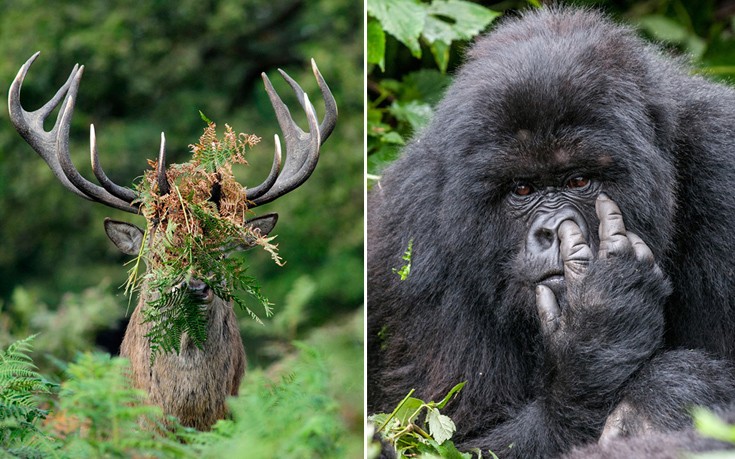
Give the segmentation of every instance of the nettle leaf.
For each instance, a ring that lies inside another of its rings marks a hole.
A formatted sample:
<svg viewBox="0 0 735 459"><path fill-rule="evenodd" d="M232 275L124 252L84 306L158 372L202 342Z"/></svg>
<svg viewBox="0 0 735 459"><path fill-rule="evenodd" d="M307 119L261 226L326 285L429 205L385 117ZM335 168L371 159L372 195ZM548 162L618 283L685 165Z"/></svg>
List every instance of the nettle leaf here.
<svg viewBox="0 0 735 459"><path fill-rule="evenodd" d="M380 22L386 32L390 34L410 49L414 57L421 58L421 48L418 40L422 32L427 14L425 5L412 0L371 0L368 4L368 13Z"/></svg>
<svg viewBox="0 0 735 459"><path fill-rule="evenodd" d="M441 444L450 439L456 430L456 427L453 421L448 416L440 414L439 410L435 408L428 408L427 411L426 418L429 428L431 434L437 443Z"/></svg>

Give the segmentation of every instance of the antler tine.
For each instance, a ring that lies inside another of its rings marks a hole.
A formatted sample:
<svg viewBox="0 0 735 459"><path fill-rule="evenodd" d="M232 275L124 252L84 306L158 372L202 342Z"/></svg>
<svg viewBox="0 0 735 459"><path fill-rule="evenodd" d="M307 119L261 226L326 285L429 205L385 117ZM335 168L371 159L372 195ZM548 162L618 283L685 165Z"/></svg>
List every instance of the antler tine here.
<svg viewBox="0 0 735 459"><path fill-rule="evenodd" d="M105 189L86 180L78 171L71 161L69 143L71 120L84 67L80 66L79 70L74 77L64 102L56 135L56 148L57 160L67 179L79 190L93 200L121 210L133 213L138 213L138 207L115 196Z"/></svg>
<svg viewBox="0 0 735 459"><path fill-rule="evenodd" d="M20 100L20 92L25 77L30 67L41 53L37 52L21 67L9 90L8 105L11 120L16 129L25 140L44 160L65 188L84 198L99 202L118 209L133 213L138 213L138 207L126 201L104 188L93 184L82 177L72 163L69 153L69 131L77 92L83 72L83 66L75 65L67 81L56 93L53 98L36 111L30 112L23 109ZM60 113L51 131L46 131L43 126L44 122L61 102ZM98 163L96 167L96 142L92 145L93 167L101 170ZM95 137L92 129L91 137Z"/></svg>
<svg viewBox="0 0 735 459"><path fill-rule="evenodd" d="M286 143L286 160L282 170L271 187L261 196L257 198L248 197L253 203L253 207L270 202L300 186L312 173L318 160L320 144L320 132L314 109L305 93L294 88L297 95L303 97L303 105L309 126L308 134L301 130L294 122L288 109L276 92L267 76L263 72L262 77L268 94Z"/></svg>
<svg viewBox="0 0 735 459"><path fill-rule="evenodd" d="M325 80L319 71L314 59L311 58L312 70L317 80L325 105L325 114L319 128L321 136L321 143L323 144L331 134L336 125L338 113L336 102Z"/></svg>
<svg viewBox="0 0 735 459"><path fill-rule="evenodd" d="M270 173L264 182L253 188L247 189L247 198L252 201L259 198L274 186L274 184L279 175L281 164L282 154L279 136L276 134L274 135L275 149L274 159Z"/></svg>
<svg viewBox="0 0 735 459"><path fill-rule="evenodd" d="M161 140L159 154L156 171L157 177L157 181L160 195L163 196L169 193L170 189L166 174L166 144L165 135L162 131L161 136Z"/></svg>
<svg viewBox="0 0 735 459"><path fill-rule="evenodd" d="M65 188L86 199L91 199L73 186L63 173L56 157L55 148L59 122L58 117L52 130L48 132L43 129L43 122L65 97L69 87L78 70L79 66L75 65L67 81L47 103L37 110L30 112L23 109L20 102L20 91L29 68L41 53L37 51L20 69L9 90L8 99L8 105L10 118L16 130L23 138L44 160L49 166L53 173Z"/></svg>
<svg viewBox="0 0 735 459"><path fill-rule="evenodd" d="M337 114L337 109L336 102L327 84L319 71L314 59L311 58L312 70L319 85L325 104L325 115L319 127L321 138L321 144L323 144L331 134L336 124ZM301 106L305 109L304 98L305 93L297 82L281 69L277 69L282 76L293 89Z"/></svg>
<svg viewBox="0 0 735 459"><path fill-rule="evenodd" d="M134 191L129 188L117 185L109 179L99 163L99 162L94 125L90 124L90 146L91 162L94 174L101 185L109 192L113 195L127 202L132 202L138 197Z"/></svg>

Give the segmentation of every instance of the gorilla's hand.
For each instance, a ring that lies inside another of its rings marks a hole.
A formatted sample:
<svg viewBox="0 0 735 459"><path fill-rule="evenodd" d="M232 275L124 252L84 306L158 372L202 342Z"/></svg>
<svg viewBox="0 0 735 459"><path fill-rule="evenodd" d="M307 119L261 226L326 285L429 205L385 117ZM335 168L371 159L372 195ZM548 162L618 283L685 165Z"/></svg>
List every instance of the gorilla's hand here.
<svg viewBox="0 0 735 459"><path fill-rule="evenodd" d="M578 225L570 219L559 225L560 253L563 263L566 288L566 299L561 308L553 291L544 284L536 287L536 304L546 345L546 355L552 379L549 388L561 397L567 392L588 394L602 402L611 397L640 365L652 355L661 342L663 326L663 302L670 292L669 284L661 269L656 265L652 252L640 237L626 230L620 209L609 197L601 193L596 202L596 212L599 219L599 245L596 258Z"/></svg>
<svg viewBox="0 0 735 459"><path fill-rule="evenodd" d="M635 259L640 269L635 269L643 276L650 275L665 283L664 275L656 263L652 251L639 236L626 230L621 212L617 204L601 192L596 202L596 212L599 219L599 240L598 261L619 257L625 259ZM583 288L590 265L594 260L593 253L578 225L571 220L566 220L559 227L560 250L564 268L564 276L569 290L574 291ZM544 334L548 336L560 331L559 326L563 314L551 289L544 285L538 285L536 289L537 306ZM611 261L606 264L613 270L618 263Z"/></svg>

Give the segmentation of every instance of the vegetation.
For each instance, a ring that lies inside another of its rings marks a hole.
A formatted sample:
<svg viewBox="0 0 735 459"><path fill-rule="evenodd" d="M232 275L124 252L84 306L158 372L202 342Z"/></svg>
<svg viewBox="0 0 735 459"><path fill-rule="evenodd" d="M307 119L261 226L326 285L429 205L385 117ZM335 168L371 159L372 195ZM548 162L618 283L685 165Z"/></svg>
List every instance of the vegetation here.
<svg viewBox="0 0 735 459"><path fill-rule="evenodd" d="M182 335L187 334L195 345L201 348L207 337L206 313L198 301L183 288L170 288L185 280L195 278L206 281L220 298L233 301L258 322L262 324L260 317L248 307L241 294L246 294L256 298L269 318L272 314L272 304L260 292L260 288L255 279L247 274L248 266L244 258L224 256L223 250L234 250L248 243L263 247L277 264L283 265L272 239L247 225L249 211L245 188L237 182L232 171L234 164L246 164L245 151L259 142L261 138L243 133L237 134L227 124L223 139L218 139L215 124L209 121L197 144L191 146L193 158L185 164L170 164L165 172L171 189L164 194L159 190L156 168L148 169L136 188L147 224L144 239L155 242L142 244L136 262L130 270L126 290L131 294L143 286L149 288L154 298L143 311L144 321L152 323L151 331L146 335L150 340L152 361L159 352L179 352ZM148 270L143 281L138 277L142 260ZM215 186L220 196L215 203L213 196Z"/></svg>
<svg viewBox="0 0 735 459"><path fill-rule="evenodd" d="M470 459L474 456L469 453L460 453L450 440L456 429L454 422L446 415L441 414L439 410L444 408L451 399L459 393L465 383L455 385L440 402L426 402L412 396L413 390L402 400L390 414L384 413L373 414L368 419L375 425L376 432L386 441L395 448L399 459L425 455L432 456ZM472 451L477 455L482 458L481 451Z"/></svg>
<svg viewBox="0 0 735 459"><path fill-rule="evenodd" d="M288 365L288 370L277 376L269 376L258 370L245 378L246 394L231 401L232 418L218 422L209 433L183 427L173 419L167 419L164 427L161 409L145 403L145 393L130 388L125 375L127 360L99 353L83 353L66 368L64 380L60 386L49 383L34 368L29 355L31 338L14 343L0 354L0 457L15 458L51 457L64 458L142 457L177 458L202 458L232 457L232 451L242 451L254 457L331 458L356 457L359 452L339 440L348 430L339 412L340 403L329 395L329 372L324 358L313 344L299 344ZM57 397L51 409L40 408L51 401L47 395L53 391Z"/></svg>
<svg viewBox="0 0 735 459"><path fill-rule="evenodd" d="M363 291L363 120L362 11L348 0L219 0L139 3L84 0L53 5L37 0L0 4L0 80L6 89L22 64L37 50L43 52L24 82L22 100L27 109L36 109L57 91L76 61L86 66L71 127L72 160L85 177L92 177L88 148L90 122L96 126L101 160L109 176L118 184L140 183L148 160L155 160L160 132L165 130L170 163L185 163L192 158L189 147L203 133L199 110L264 138L248 152L248 167L233 164L232 173L244 187L260 183L267 175L273 159L273 134L280 132L269 100L260 81L261 71L273 76L280 66L312 96L318 116L324 111L309 61L313 56L336 98L340 113L336 130L324 145L314 174L296 191L262 208L262 212L278 212L277 241L286 266L278 267L267 252L248 252L248 276L254 276L274 307L274 316L268 320L257 298L237 294L264 324L254 322L246 310L238 311L250 366L240 391L243 401L233 401L232 437L221 435L208 444L201 433L184 445L167 437L138 437L136 414L109 410L109 403L146 411L121 393L111 379L90 388L94 378L62 370L83 365L89 375L101 372L118 373L123 362L97 354L101 349L116 355L131 305L123 290L127 258L106 239L102 224L105 216L144 225L144 219L81 200L63 189L44 163L12 128L5 109L0 114L0 349L36 333L32 355L42 381L60 381L61 387L74 387L79 399L52 384L34 407L50 412L45 420L32 420L41 433L21 443L47 457L188 457L216 457L214 444L235 444L250 438L247 452L278 447L275 438L303 427L307 451L304 456L284 450L280 457L361 457L363 445L362 311ZM300 106L289 86L277 76L272 81L288 107ZM287 400L292 412L278 412L283 419L262 420ZM291 109L298 124L307 125L300 110ZM99 423L106 428L93 432L86 426ZM247 426L247 419L259 419L259 426ZM332 442L330 449L315 444ZM101 402L94 413L93 400Z"/></svg>

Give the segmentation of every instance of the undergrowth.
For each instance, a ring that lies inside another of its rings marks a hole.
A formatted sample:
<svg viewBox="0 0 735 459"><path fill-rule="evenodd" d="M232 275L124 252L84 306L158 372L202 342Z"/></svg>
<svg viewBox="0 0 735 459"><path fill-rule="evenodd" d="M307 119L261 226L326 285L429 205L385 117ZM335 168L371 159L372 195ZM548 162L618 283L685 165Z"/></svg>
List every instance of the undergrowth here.
<svg viewBox="0 0 735 459"><path fill-rule="evenodd" d="M36 372L29 356L32 337L13 344L0 353L0 458L161 458L219 458L223 457L346 458L345 440L350 434L345 427L338 402L330 395L330 369L321 355L311 346L295 343L297 351L285 361L276 376L257 369L246 376L239 397L230 399L231 419L218 421L210 432L201 432L181 426L175 418L164 419L160 408L146 404L144 392L131 388L125 375L128 365L127 360L99 353L82 353L66 368L61 386L51 384ZM39 399L39 395L54 395L53 401Z"/></svg>

